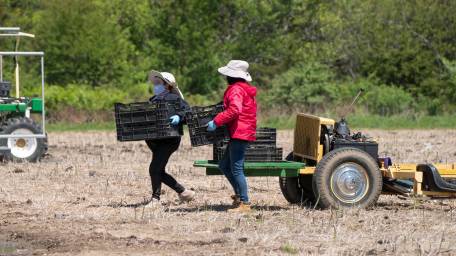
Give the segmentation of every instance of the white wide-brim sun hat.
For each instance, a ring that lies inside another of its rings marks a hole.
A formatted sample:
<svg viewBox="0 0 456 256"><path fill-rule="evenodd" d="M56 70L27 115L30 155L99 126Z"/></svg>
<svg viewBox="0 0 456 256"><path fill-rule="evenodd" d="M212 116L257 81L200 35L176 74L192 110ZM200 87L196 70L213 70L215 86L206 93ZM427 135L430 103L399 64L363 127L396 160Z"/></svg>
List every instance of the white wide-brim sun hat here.
<svg viewBox="0 0 456 256"><path fill-rule="evenodd" d="M218 68L218 72L223 75L231 77L240 78L241 78L249 82L253 80L252 79L248 71L249 66L248 62L241 60L230 60L227 65L222 67Z"/></svg>
<svg viewBox="0 0 456 256"><path fill-rule="evenodd" d="M175 78L174 75L168 72L161 72L153 70L151 70L149 74L149 82L153 77L157 77L161 79L166 83L172 87L172 91L182 98L183 99L185 98L179 88Z"/></svg>

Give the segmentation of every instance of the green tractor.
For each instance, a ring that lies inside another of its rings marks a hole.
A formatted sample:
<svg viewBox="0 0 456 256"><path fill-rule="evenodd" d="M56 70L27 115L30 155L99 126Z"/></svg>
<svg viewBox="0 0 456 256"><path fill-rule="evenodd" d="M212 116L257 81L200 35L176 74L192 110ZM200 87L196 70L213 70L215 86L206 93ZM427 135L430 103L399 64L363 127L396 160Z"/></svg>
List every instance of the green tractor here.
<svg viewBox="0 0 456 256"><path fill-rule="evenodd" d="M26 37L34 38L34 35L21 32L20 28L12 27L0 27L0 38L11 38L15 39L15 51L0 51L0 157L3 161L26 162L35 162L41 159L47 151L47 135L45 129L44 87L44 52L38 52L18 51L19 43L21 38ZM20 95L19 64L19 57L34 57L40 59L41 69L41 97L25 97ZM4 73L5 57L9 57L13 59L14 69L14 82L15 93L14 97L10 95L13 87L10 81L4 80L7 74ZM41 115L41 118L36 118L39 122L32 119L32 114L36 114Z"/></svg>

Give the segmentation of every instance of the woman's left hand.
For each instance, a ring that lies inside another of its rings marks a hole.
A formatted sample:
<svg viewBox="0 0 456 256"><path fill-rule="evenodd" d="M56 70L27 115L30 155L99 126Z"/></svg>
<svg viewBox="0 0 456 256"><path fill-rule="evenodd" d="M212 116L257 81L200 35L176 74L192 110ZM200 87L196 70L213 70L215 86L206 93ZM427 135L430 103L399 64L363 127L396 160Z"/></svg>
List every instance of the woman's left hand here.
<svg viewBox="0 0 456 256"><path fill-rule="evenodd" d="M217 127L214 121L213 120L209 122L208 121L207 127L207 131L211 132L215 131Z"/></svg>
<svg viewBox="0 0 456 256"><path fill-rule="evenodd" d="M170 121L171 125L178 125L180 121L180 119L179 115L174 115L170 117Z"/></svg>

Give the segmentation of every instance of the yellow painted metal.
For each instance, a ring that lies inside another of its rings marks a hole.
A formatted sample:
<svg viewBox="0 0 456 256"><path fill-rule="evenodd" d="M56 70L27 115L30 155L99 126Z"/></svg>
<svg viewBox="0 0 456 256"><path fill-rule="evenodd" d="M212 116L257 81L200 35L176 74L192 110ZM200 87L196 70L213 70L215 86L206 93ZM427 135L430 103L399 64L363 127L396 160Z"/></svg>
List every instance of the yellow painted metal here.
<svg viewBox="0 0 456 256"><path fill-rule="evenodd" d="M434 164L434 165L437 169L438 170L440 175L444 178L456 178L456 164Z"/></svg>
<svg viewBox="0 0 456 256"><path fill-rule="evenodd" d="M313 175L313 174L315 171L315 167L307 167L300 169L299 172L301 175Z"/></svg>
<svg viewBox="0 0 456 256"><path fill-rule="evenodd" d="M415 195L422 195L422 191L423 173L421 172L416 172L414 173L413 182L414 182L413 191Z"/></svg>
<svg viewBox="0 0 456 256"><path fill-rule="evenodd" d="M395 164L386 169L385 168L381 168L382 175L385 177L396 179L413 179L416 172L416 164Z"/></svg>
<svg viewBox="0 0 456 256"><path fill-rule="evenodd" d="M19 85L20 87L19 82L20 84L19 79L20 79L19 76L20 72L19 71L19 65L20 64L16 63L15 68L15 82L16 94L15 94L17 99L18 98L20 97L19 92Z"/></svg>
<svg viewBox="0 0 456 256"><path fill-rule="evenodd" d="M384 177L399 179L412 179L417 171L416 170L417 164L404 163L402 164L395 164L387 169L381 168L382 173ZM447 178L456 178L456 164L433 164L437 169L442 177Z"/></svg>
<svg viewBox="0 0 456 256"><path fill-rule="evenodd" d="M407 179L412 180L414 184L413 189L413 195L417 196L438 197L452 198L456 198L456 193L448 192L427 191L423 189L422 185L423 181L423 173L416 170L417 164L408 163L396 164L387 168L382 167L380 170L384 178L385 177L396 179ZM433 164L437 169L442 177L447 178L456 178L456 164ZM316 167L314 166L308 166L299 170L300 175L313 175L315 171ZM383 194L395 194L395 192L383 192Z"/></svg>
<svg viewBox="0 0 456 256"><path fill-rule="evenodd" d="M387 169L381 167L382 175L386 177L397 179L412 179L414 184L413 189L413 194L417 196L440 197L456 197L456 193L452 192L445 192L429 191L423 190L422 184L423 182L423 173L416 170L417 164L404 163L406 164L396 164L392 166ZM456 164L433 164L437 169L442 177L447 178L456 178Z"/></svg>
<svg viewBox="0 0 456 256"><path fill-rule="evenodd" d="M293 151L294 155L304 158L318 161L322 158L323 154L323 148L320 144L321 126L324 125L333 126L335 122L334 120L311 115L307 114L299 113L297 116L296 124L294 132L294 144Z"/></svg>

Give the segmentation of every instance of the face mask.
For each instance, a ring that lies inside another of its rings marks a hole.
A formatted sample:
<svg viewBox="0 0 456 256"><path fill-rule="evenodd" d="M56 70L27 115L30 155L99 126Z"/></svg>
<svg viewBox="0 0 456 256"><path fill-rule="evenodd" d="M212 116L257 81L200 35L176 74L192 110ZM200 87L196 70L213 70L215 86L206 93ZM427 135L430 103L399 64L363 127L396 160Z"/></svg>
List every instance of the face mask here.
<svg viewBox="0 0 456 256"><path fill-rule="evenodd" d="M154 87L154 93L155 95L159 95L163 93L166 90L164 85L162 84L155 84Z"/></svg>

